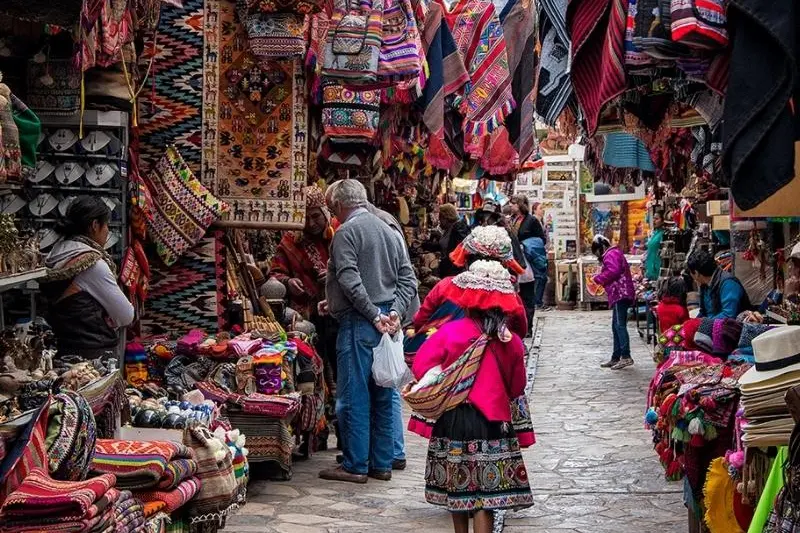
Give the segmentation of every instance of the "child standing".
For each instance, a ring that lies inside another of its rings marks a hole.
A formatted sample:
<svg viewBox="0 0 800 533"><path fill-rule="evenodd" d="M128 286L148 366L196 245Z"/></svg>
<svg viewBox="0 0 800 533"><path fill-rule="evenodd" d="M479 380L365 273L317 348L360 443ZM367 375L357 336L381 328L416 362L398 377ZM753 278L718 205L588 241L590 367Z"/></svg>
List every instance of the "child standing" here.
<svg viewBox="0 0 800 533"><path fill-rule="evenodd" d="M656 314L658 318L659 329L662 333L668 330L674 326L682 324L689 319L689 315L686 303L687 294L685 282L682 277L672 277L667 282L659 302L656 308Z"/></svg>
<svg viewBox="0 0 800 533"><path fill-rule="evenodd" d="M612 245L608 239L602 235L595 235L592 244L592 252L602 264L601 272L594 277L594 282L603 286L607 294L609 307L613 310L612 318L613 352L610 360L601 364L601 367L619 370L634 364L630 351L630 341L627 326L627 313L635 298L635 292L629 263L620 248Z"/></svg>

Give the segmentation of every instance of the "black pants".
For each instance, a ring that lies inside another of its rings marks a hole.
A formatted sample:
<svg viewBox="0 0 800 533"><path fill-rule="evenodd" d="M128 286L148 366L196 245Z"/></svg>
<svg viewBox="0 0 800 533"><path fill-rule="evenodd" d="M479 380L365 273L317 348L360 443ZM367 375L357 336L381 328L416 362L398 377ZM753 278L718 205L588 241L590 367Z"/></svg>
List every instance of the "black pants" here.
<svg viewBox="0 0 800 533"><path fill-rule="evenodd" d="M519 285L520 289L520 296L524 304L527 318L527 333L529 337L532 333L532 327L536 306L536 281L526 283L522 283Z"/></svg>

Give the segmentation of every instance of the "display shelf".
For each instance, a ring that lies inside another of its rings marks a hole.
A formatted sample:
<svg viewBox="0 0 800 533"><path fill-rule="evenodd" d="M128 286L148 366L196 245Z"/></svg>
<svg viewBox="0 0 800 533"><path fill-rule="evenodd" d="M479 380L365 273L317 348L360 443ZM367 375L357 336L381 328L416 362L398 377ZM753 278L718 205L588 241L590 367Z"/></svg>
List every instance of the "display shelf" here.
<svg viewBox="0 0 800 533"><path fill-rule="evenodd" d="M765 316L773 320L778 323L783 324L787 324L788 321L787 318L781 315L770 310L766 310L765 312Z"/></svg>
<svg viewBox="0 0 800 533"><path fill-rule="evenodd" d="M46 275L46 267L41 267L36 269L12 275L0 277L0 293L16 288L26 283L40 278Z"/></svg>

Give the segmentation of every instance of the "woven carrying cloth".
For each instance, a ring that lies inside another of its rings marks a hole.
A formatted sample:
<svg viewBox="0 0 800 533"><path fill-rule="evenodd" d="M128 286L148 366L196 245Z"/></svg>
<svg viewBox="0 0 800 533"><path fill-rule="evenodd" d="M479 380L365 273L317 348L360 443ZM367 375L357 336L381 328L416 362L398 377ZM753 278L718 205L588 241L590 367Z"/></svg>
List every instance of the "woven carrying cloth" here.
<svg viewBox="0 0 800 533"><path fill-rule="evenodd" d="M207 52L204 67L204 134L203 181L211 186L214 193L232 207L220 223L224 225L289 229L302 229L305 224L305 203L304 190L307 176L307 128L306 87L302 61L265 61L255 57L243 43L247 42L246 29L235 20L235 2L216 0L207 0L205 4L205 33Z"/></svg>
<svg viewBox="0 0 800 533"><path fill-rule="evenodd" d="M434 383L416 389L410 385L403 392L403 397L416 412L430 419L437 419L446 411L453 409L465 401L470 392L484 352L488 343L488 338L482 334L459 358L441 372Z"/></svg>

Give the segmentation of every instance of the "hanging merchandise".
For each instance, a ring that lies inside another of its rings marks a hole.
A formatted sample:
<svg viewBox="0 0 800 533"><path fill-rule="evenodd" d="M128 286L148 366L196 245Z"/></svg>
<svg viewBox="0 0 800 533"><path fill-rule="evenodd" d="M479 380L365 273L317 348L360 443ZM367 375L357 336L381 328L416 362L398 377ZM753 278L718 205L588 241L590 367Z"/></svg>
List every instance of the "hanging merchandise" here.
<svg viewBox="0 0 800 533"><path fill-rule="evenodd" d="M322 115L322 124L325 134L334 142L356 142L369 143L376 137L380 116L380 90L366 90L360 91L332 83L328 83L323 86Z"/></svg>
<svg viewBox="0 0 800 533"><path fill-rule="evenodd" d="M197 243L204 235L209 226L225 214L229 209L228 205L214 197L195 177L175 147L170 146L149 177L150 189L154 191L155 207L152 220L148 221L149 236L156 245L159 255L167 266L174 264L183 253Z"/></svg>
<svg viewBox="0 0 800 533"><path fill-rule="evenodd" d="M300 15L309 15L321 11L323 2L319 0L243 0L245 9L249 13L264 13L268 14L279 13L294 13Z"/></svg>
<svg viewBox="0 0 800 533"><path fill-rule="evenodd" d="M385 0L375 0L364 2L356 2L352 0L335 0L334 9L330 22L324 50L324 66L322 71L324 75L351 84L359 85L375 84L378 80L378 65L382 40L382 16Z"/></svg>
<svg viewBox="0 0 800 533"><path fill-rule="evenodd" d="M377 77L379 86L388 86L405 82L415 82L420 76L422 67L421 62L421 41L414 14L411 7L410 0L384 0L384 9L382 15L382 43L380 49ZM414 96L419 96L418 92Z"/></svg>
<svg viewBox="0 0 800 533"><path fill-rule="evenodd" d="M555 126L556 122L572 96L573 88L570 78L570 56L572 44L567 26L567 0L541 0L538 11L539 17L539 40L541 44L541 67L540 65L536 101L536 111L550 127Z"/></svg>
<svg viewBox="0 0 800 533"><path fill-rule="evenodd" d="M42 57L40 62L36 56L28 64L27 103L35 112L63 116L70 116L80 109L81 93L81 74L79 69L75 68L71 58L59 59L51 57Z"/></svg>
<svg viewBox="0 0 800 533"><path fill-rule="evenodd" d="M726 12L726 3L722 0L671 0L671 21L672 39L677 42L682 43L693 48L706 49L721 49L728 45L728 40Z"/></svg>
<svg viewBox="0 0 800 533"><path fill-rule="evenodd" d="M304 20L302 16L291 13L281 13L267 14L263 12L248 13L247 0L237 0L237 14L246 32L250 51L258 61L268 61L269 59L302 57L306 52L306 43L304 33Z"/></svg>

